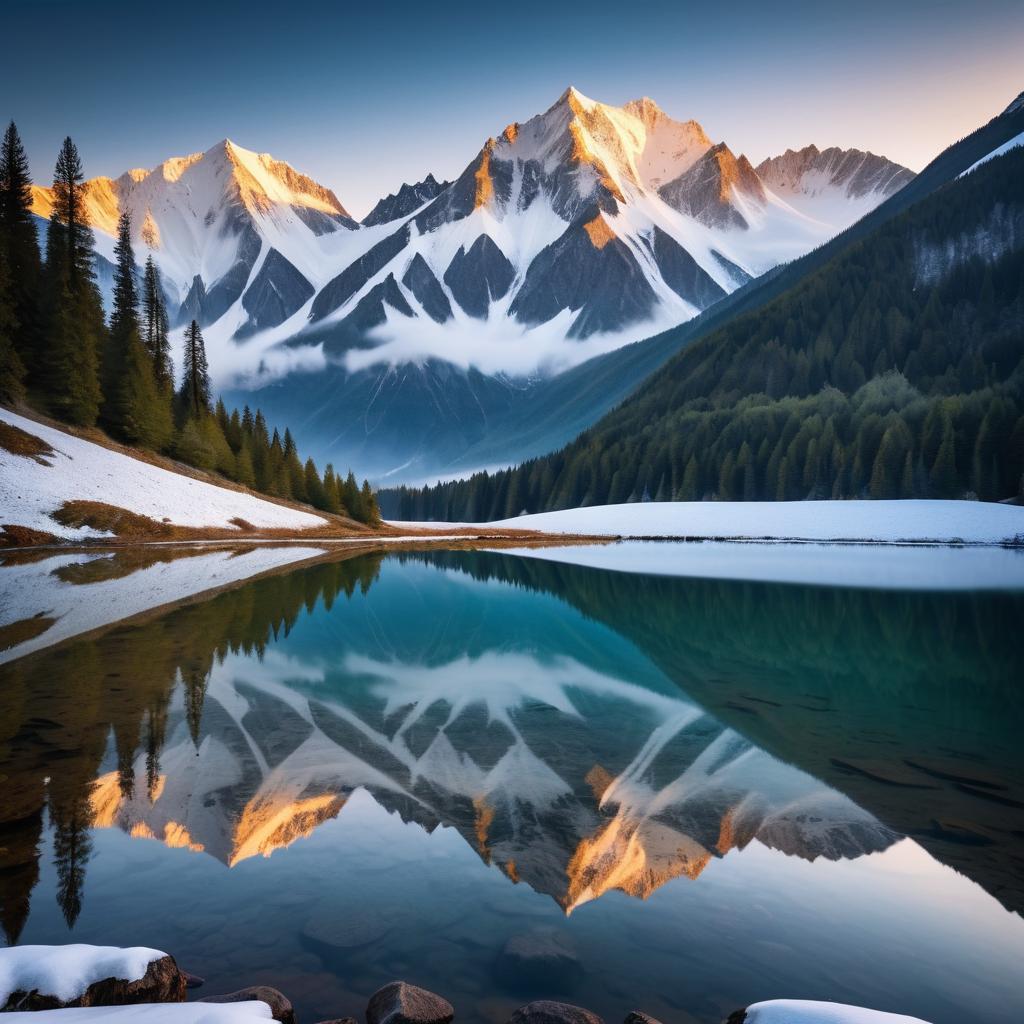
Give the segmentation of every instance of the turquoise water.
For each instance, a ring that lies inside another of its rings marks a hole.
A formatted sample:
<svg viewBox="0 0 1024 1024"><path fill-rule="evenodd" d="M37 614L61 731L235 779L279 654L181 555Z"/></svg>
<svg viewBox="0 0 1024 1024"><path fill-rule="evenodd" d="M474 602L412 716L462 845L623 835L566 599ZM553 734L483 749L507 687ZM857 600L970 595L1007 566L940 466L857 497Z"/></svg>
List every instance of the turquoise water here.
<svg viewBox="0 0 1024 1024"><path fill-rule="evenodd" d="M637 1007L672 1022L716 1022L751 1001L784 996L854 1002L950 1024L1024 1020L1024 805L1018 665L1024 594L901 592L630 575L497 554L450 554L333 556L48 647L0 666L0 895L8 941L143 944L163 948L207 982L200 995L260 982L283 989L306 1021L360 1014L373 990L398 976L445 994L463 1021L502 1021L529 998L567 998L615 1020ZM102 578L143 579L115 560L59 576L83 602ZM527 966L514 949L552 950L557 954Z"/></svg>

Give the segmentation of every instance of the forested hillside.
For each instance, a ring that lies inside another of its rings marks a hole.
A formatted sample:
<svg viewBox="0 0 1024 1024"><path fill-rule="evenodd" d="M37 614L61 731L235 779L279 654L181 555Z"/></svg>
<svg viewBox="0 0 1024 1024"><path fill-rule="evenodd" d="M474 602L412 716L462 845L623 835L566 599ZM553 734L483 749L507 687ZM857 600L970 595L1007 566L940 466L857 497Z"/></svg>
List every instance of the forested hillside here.
<svg viewBox="0 0 1024 1024"><path fill-rule="evenodd" d="M311 458L302 463L290 430L270 432L261 411L228 412L221 401L214 405L202 332L194 319L185 332L181 380L175 385L168 320L158 269L150 256L140 272L134 257L130 215L123 211L117 224L112 311L106 322L96 282L94 236L88 220L84 177L77 147L66 137L56 163L52 192L53 208L47 224L45 254L39 251L27 159L13 121L0 143L0 403L12 406L26 404L75 427L98 427L128 445L168 454L191 466L210 471L272 496L305 502L330 513L343 514L370 525L380 521L376 500L366 480L360 489L352 472L342 477L329 463L321 474Z"/></svg>
<svg viewBox="0 0 1024 1024"><path fill-rule="evenodd" d="M1024 149L1017 147L953 181L848 248L764 308L738 317L680 353L617 409L563 450L510 470L417 490L405 489L385 495L384 514L415 519L485 520L549 509L640 500L964 497L998 500L1024 494Z"/></svg>

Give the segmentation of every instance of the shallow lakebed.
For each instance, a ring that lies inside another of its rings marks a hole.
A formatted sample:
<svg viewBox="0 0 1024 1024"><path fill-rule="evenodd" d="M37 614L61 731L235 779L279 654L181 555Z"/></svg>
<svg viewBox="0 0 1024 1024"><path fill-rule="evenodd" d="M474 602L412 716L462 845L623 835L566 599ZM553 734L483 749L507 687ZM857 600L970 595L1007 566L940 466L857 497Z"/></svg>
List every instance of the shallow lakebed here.
<svg viewBox="0 0 1024 1024"><path fill-rule="evenodd" d="M773 548L750 578L717 568L733 549L660 544L569 555L462 551L360 553L314 546L8 553L0 564L0 914L8 941L158 946L207 981L199 995L265 982L287 993L304 1021L360 1014L370 993L399 977L447 996L461 1021L504 1022L515 1007L541 996L581 1003L613 1021L638 1006L669 1024L715 1024L739 1006L774 997L839 1000L918 1016L939 1024L997 1024L1024 1019L1024 762L1019 670L1024 603L1018 551L938 554L951 575L944 581L927 549L900 552L875 574L857 548L821 550L829 586L773 579L771 565L813 563L813 550Z"/></svg>

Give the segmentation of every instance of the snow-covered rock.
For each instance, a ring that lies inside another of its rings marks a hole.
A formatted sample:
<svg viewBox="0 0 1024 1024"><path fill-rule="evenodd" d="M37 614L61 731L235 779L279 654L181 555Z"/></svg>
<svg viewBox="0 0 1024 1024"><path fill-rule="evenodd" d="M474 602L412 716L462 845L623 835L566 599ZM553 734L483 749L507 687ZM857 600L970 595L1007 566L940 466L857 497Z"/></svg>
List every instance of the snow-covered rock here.
<svg viewBox="0 0 1024 1024"><path fill-rule="evenodd" d="M919 1018L885 1012L833 1002L780 999L761 1002L749 1006L745 1012L744 1024L928 1024Z"/></svg>
<svg viewBox="0 0 1024 1024"><path fill-rule="evenodd" d="M72 540L105 536L88 527L75 528L59 525L50 515L67 501L81 500L104 503L177 526L233 528L232 519L241 519L256 528L308 529L326 525L322 517L167 470L33 421L0 407L0 419L45 442L55 454L37 459L15 454L0 447L0 524L14 524Z"/></svg>
<svg viewBox="0 0 1024 1024"><path fill-rule="evenodd" d="M57 946L33 945L16 946L0 949L0 1008L46 1009L74 1003L85 1005L141 1001L184 1000L185 980L170 957L162 951L145 947L121 948L81 944Z"/></svg>

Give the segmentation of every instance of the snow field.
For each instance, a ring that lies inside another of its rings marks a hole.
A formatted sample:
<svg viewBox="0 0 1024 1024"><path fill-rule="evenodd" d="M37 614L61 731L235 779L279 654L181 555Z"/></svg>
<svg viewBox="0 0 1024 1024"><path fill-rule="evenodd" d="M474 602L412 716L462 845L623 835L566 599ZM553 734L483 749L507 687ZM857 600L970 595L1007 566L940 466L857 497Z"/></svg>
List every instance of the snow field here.
<svg viewBox="0 0 1024 1024"><path fill-rule="evenodd" d="M327 525L320 516L268 502L255 496L191 478L127 456L0 408L0 419L46 442L56 453L47 466L0 449L0 523L20 525L68 539L80 539L110 536L88 528L63 527L50 517L65 501L82 500L106 503L177 526L232 528L232 518L240 518L257 528L307 529Z"/></svg>

